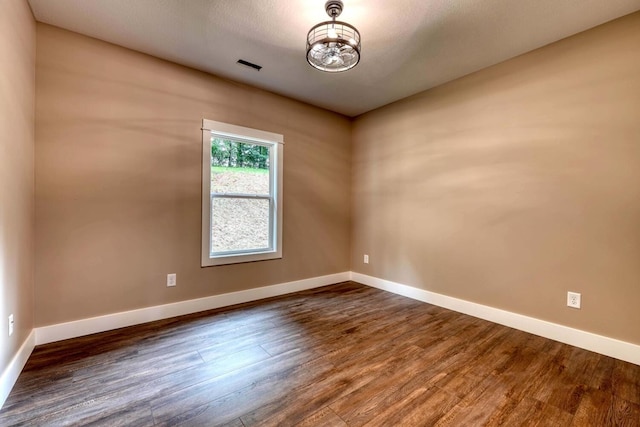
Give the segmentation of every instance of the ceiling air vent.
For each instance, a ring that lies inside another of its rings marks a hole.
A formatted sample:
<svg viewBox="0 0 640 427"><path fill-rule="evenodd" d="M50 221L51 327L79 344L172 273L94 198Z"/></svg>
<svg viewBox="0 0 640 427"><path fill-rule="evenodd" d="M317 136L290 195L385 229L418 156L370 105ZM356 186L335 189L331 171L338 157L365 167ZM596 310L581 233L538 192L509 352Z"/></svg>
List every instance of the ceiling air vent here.
<svg viewBox="0 0 640 427"><path fill-rule="evenodd" d="M246 61L242 59L240 59L236 62L238 63L254 69L258 71L260 71L262 67L262 66Z"/></svg>

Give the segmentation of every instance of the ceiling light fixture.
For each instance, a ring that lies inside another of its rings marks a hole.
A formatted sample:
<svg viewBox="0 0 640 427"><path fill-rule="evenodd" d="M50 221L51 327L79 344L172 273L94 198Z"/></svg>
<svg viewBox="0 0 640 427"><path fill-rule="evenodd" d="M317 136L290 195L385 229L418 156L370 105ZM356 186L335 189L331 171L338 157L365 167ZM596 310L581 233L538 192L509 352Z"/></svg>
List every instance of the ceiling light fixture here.
<svg viewBox="0 0 640 427"><path fill-rule="evenodd" d="M327 72L339 72L348 70L356 66L359 62L361 49L360 34L356 28L345 22L335 21L342 11L343 3L339 0L328 0L325 5L326 12L332 20L320 23L311 28L307 36L306 53L308 63L315 68Z"/></svg>

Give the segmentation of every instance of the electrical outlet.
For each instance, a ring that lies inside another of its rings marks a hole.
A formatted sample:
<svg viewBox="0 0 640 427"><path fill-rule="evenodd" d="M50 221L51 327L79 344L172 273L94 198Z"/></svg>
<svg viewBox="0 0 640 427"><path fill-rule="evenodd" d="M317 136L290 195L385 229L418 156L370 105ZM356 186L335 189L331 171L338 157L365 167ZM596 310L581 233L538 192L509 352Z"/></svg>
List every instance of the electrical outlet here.
<svg viewBox="0 0 640 427"><path fill-rule="evenodd" d="M171 274L167 274L167 287L175 287L177 284L177 278L175 273Z"/></svg>
<svg viewBox="0 0 640 427"><path fill-rule="evenodd" d="M10 337L13 333L14 329L14 316L12 313L8 318L8 333Z"/></svg>
<svg viewBox="0 0 640 427"><path fill-rule="evenodd" d="M369 255L365 254L364 257L363 261L365 264L369 264Z"/></svg>
<svg viewBox="0 0 640 427"><path fill-rule="evenodd" d="M581 307L581 295L580 293L572 292L568 292L567 295L567 306L573 308L580 309Z"/></svg>

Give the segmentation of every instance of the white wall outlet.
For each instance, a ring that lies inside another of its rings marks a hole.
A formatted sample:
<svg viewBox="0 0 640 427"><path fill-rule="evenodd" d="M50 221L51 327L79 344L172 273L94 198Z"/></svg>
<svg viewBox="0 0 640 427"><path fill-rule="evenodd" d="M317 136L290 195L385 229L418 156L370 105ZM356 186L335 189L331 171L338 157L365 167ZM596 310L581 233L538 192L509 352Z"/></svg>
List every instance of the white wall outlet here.
<svg viewBox="0 0 640 427"><path fill-rule="evenodd" d="M363 261L365 264L369 264L369 255L365 254L364 255Z"/></svg>
<svg viewBox="0 0 640 427"><path fill-rule="evenodd" d="M167 274L167 287L175 287L177 284L177 278L175 273L171 273L173 274Z"/></svg>
<svg viewBox="0 0 640 427"><path fill-rule="evenodd" d="M10 337L13 333L14 329L14 324L15 324L14 320L14 316L12 313L8 318L8 333Z"/></svg>
<svg viewBox="0 0 640 427"><path fill-rule="evenodd" d="M580 309L581 307L581 295L580 293L572 292L568 292L567 295L567 306L573 308Z"/></svg>

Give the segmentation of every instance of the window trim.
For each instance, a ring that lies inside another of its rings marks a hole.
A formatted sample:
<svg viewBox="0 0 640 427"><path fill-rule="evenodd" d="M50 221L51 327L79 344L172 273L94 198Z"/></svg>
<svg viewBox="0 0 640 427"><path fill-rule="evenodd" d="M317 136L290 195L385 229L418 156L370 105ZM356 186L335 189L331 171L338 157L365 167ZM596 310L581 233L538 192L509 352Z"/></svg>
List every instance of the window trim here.
<svg viewBox="0 0 640 427"><path fill-rule="evenodd" d="M240 263L282 258L282 222L283 152L284 139L283 135L255 129L210 120L202 119L202 227L201 267L204 267ZM274 168L272 174L270 170L270 187L273 192L273 215L270 215L270 229L271 243L274 247L264 251L251 252L247 251L239 251L216 256L210 254L211 243L211 138L212 133L251 143L265 144L271 146L270 153L270 168Z"/></svg>

